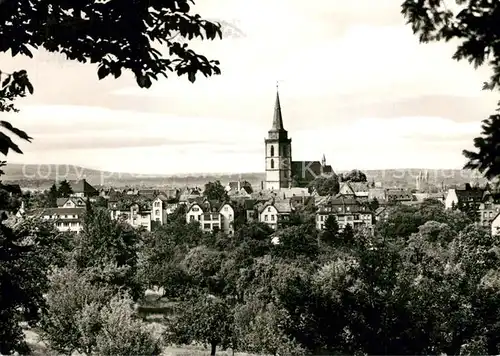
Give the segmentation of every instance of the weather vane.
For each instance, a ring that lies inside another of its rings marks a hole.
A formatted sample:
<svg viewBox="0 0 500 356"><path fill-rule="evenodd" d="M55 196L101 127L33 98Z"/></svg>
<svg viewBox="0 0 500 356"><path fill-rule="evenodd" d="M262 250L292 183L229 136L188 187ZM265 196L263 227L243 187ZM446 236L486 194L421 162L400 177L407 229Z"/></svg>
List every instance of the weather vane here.
<svg viewBox="0 0 500 356"><path fill-rule="evenodd" d="M283 80L276 80L276 88L278 91L279 87L279 83Z"/></svg>

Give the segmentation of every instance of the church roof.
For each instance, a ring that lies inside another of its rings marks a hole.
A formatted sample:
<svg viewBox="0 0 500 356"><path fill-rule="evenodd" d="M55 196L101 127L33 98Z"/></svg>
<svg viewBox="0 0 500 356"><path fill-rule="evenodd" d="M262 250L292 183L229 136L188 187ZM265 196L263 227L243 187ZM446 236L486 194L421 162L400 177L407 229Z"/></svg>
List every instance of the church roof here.
<svg viewBox="0 0 500 356"><path fill-rule="evenodd" d="M277 91L276 95L276 99L274 111L273 123L271 131L283 131L284 129L280 102L279 98L279 94Z"/></svg>

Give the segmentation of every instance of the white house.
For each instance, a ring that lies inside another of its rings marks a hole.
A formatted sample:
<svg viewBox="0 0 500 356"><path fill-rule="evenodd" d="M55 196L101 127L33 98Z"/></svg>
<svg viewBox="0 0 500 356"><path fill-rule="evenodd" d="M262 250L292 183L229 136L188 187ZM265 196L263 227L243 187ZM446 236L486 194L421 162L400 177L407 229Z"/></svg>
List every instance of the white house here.
<svg viewBox="0 0 500 356"><path fill-rule="evenodd" d="M201 223L202 216L204 212L204 209L203 209L201 204L195 203L194 202L188 209L186 213L186 222L189 223L195 221L197 221Z"/></svg>
<svg viewBox="0 0 500 356"><path fill-rule="evenodd" d="M57 199L56 203L58 208L69 208L83 207L87 206L83 198L79 197L70 197L68 198L57 198Z"/></svg>
<svg viewBox="0 0 500 356"><path fill-rule="evenodd" d="M222 230L226 233L230 235L234 234L234 219L235 213L234 209L231 204L227 203L223 203L219 210L219 211L222 216Z"/></svg>
<svg viewBox="0 0 500 356"><path fill-rule="evenodd" d="M280 201L268 202L262 206L259 210L259 221L267 224L274 230L278 229L279 225L282 223L289 221L290 216L292 211L292 207L289 199Z"/></svg>
<svg viewBox="0 0 500 356"><path fill-rule="evenodd" d="M83 215L85 212L85 208L79 207L72 207L70 208L50 208L38 210L38 214L40 214L42 219L54 221L56 228L61 232L74 232L78 233L82 230L83 226Z"/></svg>
<svg viewBox="0 0 500 356"><path fill-rule="evenodd" d="M228 203L221 204L216 202L211 202L207 201L204 203L194 203L190 205L186 213L186 222L189 223L195 221L199 223L202 230L207 232L216 230L220 230L227 234L232 235L234 232L234 208Z"/></svg>
<svg viewBox="0 0 500 356"><path fill-rule="evenodd" d="M168 209L167 202L167 198L163 196L159 195L161 196L156 197L152 204L153 205L152 218L154 221L159 223L163 225L167 223Z"/></svg>
<svg viewBox="0 0 500 356"><path fill-rule="evenodd" d="M138 203L132 204L128 210L111 209L111 218L115 220L121 220L126 222L132 226L136 228L141 227L145 228L147 231L151 231L151 209L146 206L140 206Z"/></svg>
<svg viewBox="0 0 500 356"><path fill-rule="evenodd" d="M449 189L446 195L445 202L444 201L446 210L447 209L451 209L458 204L459 201L458 196L455 189Z"/></svg>
<svg viewBox="0 0 500 356"><path fill-rule="evenodd" d="M491 230L492 236L500 236L500 213L498 213L493 219L491 223Z"/></svg>

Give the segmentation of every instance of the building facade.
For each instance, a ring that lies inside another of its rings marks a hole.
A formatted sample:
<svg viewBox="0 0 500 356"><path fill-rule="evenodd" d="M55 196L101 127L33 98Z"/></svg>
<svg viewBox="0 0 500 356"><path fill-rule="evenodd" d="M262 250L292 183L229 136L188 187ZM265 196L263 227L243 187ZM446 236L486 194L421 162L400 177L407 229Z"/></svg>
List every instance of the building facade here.
<svg viewBox="0 0 500 356"><path fill-rule="evenodd" d="M316 226L318 230L323 230L326 221L329 216L334 216L336 219L340 230L343 230L348 223L351 227L356 228L365 227L372 230L373 226L373 212L367 207L354 198L336 197L338 198L332 198L325 201L318 205L316 216Z"/></svg>
<svg viewBox="0 0 500 356"><path fill-rule="evenodd" d="M234 216L235 212L233 206L228 203L211 202L206 200L202 203L192 203L189 207L186 213L186 223L198 222L202 230L206 232L221 231L229 235L234 235Z"/></svg>

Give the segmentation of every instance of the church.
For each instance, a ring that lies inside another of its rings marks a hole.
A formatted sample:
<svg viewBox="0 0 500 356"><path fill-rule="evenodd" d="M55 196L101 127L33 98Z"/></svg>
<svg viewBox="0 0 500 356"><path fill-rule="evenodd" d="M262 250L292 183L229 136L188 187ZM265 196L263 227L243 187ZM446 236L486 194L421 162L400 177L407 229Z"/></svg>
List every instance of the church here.
<svg viewBox="0 0 500 356"><path fill-rule="evenodd" d="M276 190L285 189L293 187L306 187L309 182L320 176L334 173L332 167L326 164L326 160L324 154L322 161L292 161L292 140L288 136L288 132L284 129L283 120L279 96L279 92L277 90L272 127L268 132L268 136L265 140L265 167L266 172L265 189L270 190Z"/></svg>

